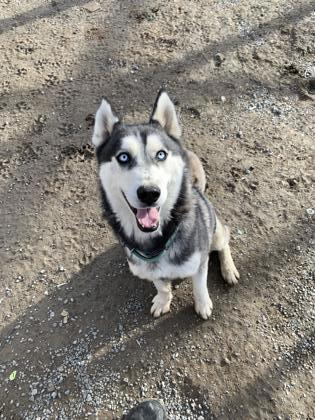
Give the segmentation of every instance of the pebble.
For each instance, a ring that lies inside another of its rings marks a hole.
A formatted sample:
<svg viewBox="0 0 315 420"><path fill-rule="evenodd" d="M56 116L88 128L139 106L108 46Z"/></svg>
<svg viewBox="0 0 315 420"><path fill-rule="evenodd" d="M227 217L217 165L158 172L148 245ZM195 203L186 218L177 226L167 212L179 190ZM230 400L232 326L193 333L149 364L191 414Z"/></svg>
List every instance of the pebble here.
<svg viewBox="0 0 315 420"><path fill-rule="evenodd" d="M69 312L65 310L64 309L61 313L61 315L63 318L62 323L63 321L63 325L64 324L68 323L69 316Z"/></svg>
<svg viewBox="0 0 315 420"><path fill-rule="evenodd" d="M219 53L217 53L214 57L214 59L216 67L220 67L221 65L225 60L225 56L223 54Z"/></svg>
<svg viewBox="0 0 315 420"><path fill-rule="evenodd" d="M236 234L240 236L244 235L244 231L241 229L237 228L236 230Z"/></svg>
<svg viewBox="0 0 315 420"><path fill-rule="evenodd" d="M47 391L49 392L53 392L55 390L55 386L51 383L49 383L47 387Z"/></svg>
<svg viewBox="0 0 315 420"><path fill-rule="evenodd" d="M279 116L283 113L282 112L281 109L276 106L272 106L271 109L271 111L274 115Z"/></svg>
<svg viewBox="0 0 315 420"><path fill-rule="evenodd" d="M97 3L92 1L93 2L90 2L82 6L84 9L90 13L94 13L95 11L99 10L101 6Z"/></svg>
<svg viewBox="0 0 315 420"><path fill-rule="evenodd" d="M221 366L225 366L230 365L231 361L226 357L222 358L221 362Z"/></svg>

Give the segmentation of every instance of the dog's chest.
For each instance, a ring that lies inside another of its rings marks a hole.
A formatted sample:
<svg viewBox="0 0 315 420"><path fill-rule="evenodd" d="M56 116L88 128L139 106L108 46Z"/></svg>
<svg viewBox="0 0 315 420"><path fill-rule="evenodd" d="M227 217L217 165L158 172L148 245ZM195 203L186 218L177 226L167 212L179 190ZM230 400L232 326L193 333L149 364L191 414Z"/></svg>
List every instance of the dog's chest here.
<svg viewBox="0 0 315 420"><path fill-rule="evenodd" d="M129 258L128 261L129 267L132 273L136 276L143 279L151 280L151 281L159 279L176 279L190 277L196 274L199 268L201 260L201 256L200 252L195 252L184 262L181 264L174 264L168 260L167 256L161 258L161 260L157 263L149 263L145 261L138 260L135 264Z"/></svg>

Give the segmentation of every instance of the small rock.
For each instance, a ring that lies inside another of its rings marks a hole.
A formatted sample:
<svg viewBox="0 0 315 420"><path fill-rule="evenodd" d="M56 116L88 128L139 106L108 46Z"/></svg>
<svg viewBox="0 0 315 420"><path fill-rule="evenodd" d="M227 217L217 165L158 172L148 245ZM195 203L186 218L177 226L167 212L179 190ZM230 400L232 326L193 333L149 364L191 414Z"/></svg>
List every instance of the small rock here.
<svg viewBox="0 0 315 420"><path fill-rule="evenodd" d="M272 106L271 109L271 111L274 115L279 116L282 114L281 108L280 110L277 106Z"/></svg>
<svg viewBox="0 0 315 420"><path fill-rule="evenodd" d="M124 416L124 420L130 420L134 419L139 418L154 420L165 420L167 419L165 407L157 400L148 400L141 403L136 406L129 412Z"/></svg>
<svg viewBox="0 0 315 420"><path fill-rule="evenodd" d="M49 383L47 387L47 391L49 392L53 392L55 390L55 386L51 383Z"/></svg>
<svg viewBox="0 0 315 420"><path fill-rule="evenodd" d="M91 2L83 6L84 9L91 13L92 13L100 9L100 5L98 3L94 2Z"/></svg>
<svg viewBox="0 0 315 420"><path fill-rule="evenodd" d="M55 314L54 311L49 311L49 315L48 313L49 319L50 319L54 318Z"/></svg>
<svg viewBox="0 0 315 420"><path fill-rule="evenodd" d="M221 366L225 366L230 365L231 362L228 358L224 357L221 361Z"/></svg>
<svg viewBox="0 0 315 420"><path fill-rule="evenodd" d="M221 65L225 60L225 58L223 54L219 53L217 53L214 58L215 64L216 67L220 67Z"/></svg>
<svg viewBox="0 0 315 420"><path fill-rule="evenodd" d="M197 108L193 107L187 107L187 109L191 114L191 116L195 118L199 118L201 117L201 113L200 112Z"/></svg>
<svg viewBox="0 0 315 420"><path fill-rule="evenodd" d="M68 311L64 310L61 312L61 316L64 317L69 316L69 315Z"/></svg>
<svg viewBox="0 0 315 420"><path fill-rule="evenodd" d="M249 186L252 190L256 190L257 188L257 183L250 183Z"/></svg>
<svg viewBox="0 0 315 420"><path fill-rule="evenodd" d="M236 234L240 236L242 236L244 233L244 231L238 228L236 230Z"/></svg>
<svg viewBox="0 0 315 420"><path fill-rule="evenodd" d="M295 178L288 178L287 181L291 189L292 188L293 188L298 185L298 180Z"/></svg>
<svg viewBox="0 0 315 420"><path fill-rule="evenodd" d="M312 208L308 208L307 210L306 208L306 213L311 216L315 214L315 210Z"/></svg>

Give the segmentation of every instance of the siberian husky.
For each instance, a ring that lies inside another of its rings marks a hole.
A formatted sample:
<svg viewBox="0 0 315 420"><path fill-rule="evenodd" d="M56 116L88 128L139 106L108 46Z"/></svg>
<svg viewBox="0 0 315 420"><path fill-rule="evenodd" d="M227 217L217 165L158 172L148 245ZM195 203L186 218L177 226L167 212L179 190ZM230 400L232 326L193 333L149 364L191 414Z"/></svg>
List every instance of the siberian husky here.
<svg viewBox="0 0 315 420"><path fill-rule="evenodd" d="M181 142L181 131L174 105L165 91L161 90L158 95L149 122L144 124L126 125L116 116L107 100L103 100L96 114L92 141L96 149L104 214L124 248L131 272L138 277L152 281L157 289L157 293L152 302L151 313L155 318L169 311L172 298L171 280L188 277L192 278L195 311L204 319L208 319L212 311L212 304L207 287L207 281L209 253L213 250L218 251L223 278L230 284L236 284L239 278L239 274L234 264L229 247L229 231L220 221L216 215L213 207L204 194L205 184L205 176L201 163L195 154L185 150Z"/></svg>

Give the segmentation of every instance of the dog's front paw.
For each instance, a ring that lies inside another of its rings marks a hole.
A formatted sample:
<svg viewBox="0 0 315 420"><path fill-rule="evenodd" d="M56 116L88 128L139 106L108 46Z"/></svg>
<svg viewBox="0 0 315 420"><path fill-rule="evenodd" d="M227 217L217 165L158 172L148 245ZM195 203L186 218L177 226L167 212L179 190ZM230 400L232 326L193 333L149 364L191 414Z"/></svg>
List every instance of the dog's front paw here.
<svg viewBox="0 0 315 420"><path fill-rule="evenodd" d="M153 316L157 318L166 313L170 311L170 307L172 296L171 294L158 293L153 299L152 302L153 304L150 311Z"/></svg>
<svg viewBox="0 0 315 420"><path fill-rule="evenodd" d="M227 283L231 285L233 285L237 284L240 277L239 273L234 264L232 260L232 263L230 264L222 264L221 269L222 276Z"/></svg>
<svg viewBox="0 0 315 420"><path fill-rule="evenodd" d="M211 315L213 306L212 302L209 296L206 296L208 297L195 299L195 310L198 315L205 320L209 319Z"/></svg>

